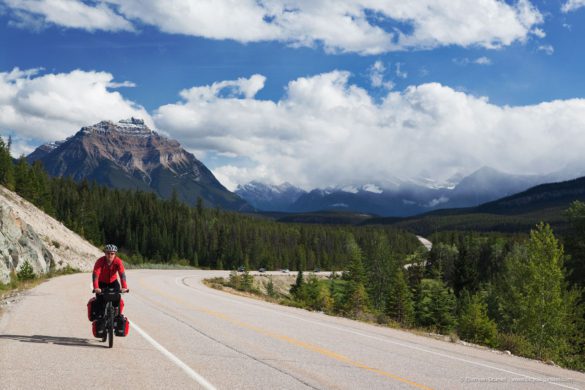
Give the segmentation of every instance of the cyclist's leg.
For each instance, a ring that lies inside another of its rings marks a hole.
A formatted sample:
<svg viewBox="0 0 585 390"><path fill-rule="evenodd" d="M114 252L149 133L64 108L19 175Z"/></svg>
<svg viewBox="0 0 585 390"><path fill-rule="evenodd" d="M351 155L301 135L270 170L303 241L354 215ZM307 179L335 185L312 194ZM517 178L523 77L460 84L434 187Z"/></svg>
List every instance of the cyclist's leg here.
<svg viewBox="0 0 585 390"><path fill-rule="evenodd" d="M95 304L96 310L99 316L102 316L105 309L105 304L103 296L99 294L96 294L96 300ZM103 290L102 291L106 288L107 284L103 282L99 282L99 288Z"/></svg>
<svg viewBox="0 0 585 390"><path fill-rule="evenodd" d="M110 284L109 283L109 287L114 288L114 289L116 292L120 292L121 291L121 287L119 281L117 280ZM120 300L116 301L113 301L113 305L115 308L119 308L119 314L122 314L123 307L123 303L121 303L121 297L120 295Z"/></svg>

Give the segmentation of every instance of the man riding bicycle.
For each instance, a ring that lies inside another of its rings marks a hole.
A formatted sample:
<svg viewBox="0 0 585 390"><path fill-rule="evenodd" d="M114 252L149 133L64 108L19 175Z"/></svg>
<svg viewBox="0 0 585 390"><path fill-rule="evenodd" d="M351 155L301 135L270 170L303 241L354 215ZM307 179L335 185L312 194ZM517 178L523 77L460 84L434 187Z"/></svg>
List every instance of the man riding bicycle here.
<svg viewBox="0 0 585 390"><path fill-rule="evenodd" d="M112 288L117 292L127 292L129 291L126 280L125 268L121 259L116 255L118 248L112 244L105 245L104 251L105 255L99 258L96 262L93 270L92 279L94 290L93 290L97 295L96 303L98 308L98 312L102 312L104 305L104 300L101 294L102 290L108 288ZM121 316L124 305L123 301L114 302L114 306L119 308L119 313ZM122 287L120 290L120 284L118 281L117 274L119 274Z"/></svg>

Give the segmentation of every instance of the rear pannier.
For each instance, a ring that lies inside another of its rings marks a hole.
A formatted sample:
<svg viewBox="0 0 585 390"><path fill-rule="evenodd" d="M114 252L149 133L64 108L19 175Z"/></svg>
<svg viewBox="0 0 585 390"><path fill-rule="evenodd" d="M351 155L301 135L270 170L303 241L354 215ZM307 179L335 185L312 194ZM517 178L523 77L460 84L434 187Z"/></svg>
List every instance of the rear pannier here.
<svg viewBox="0 0 585 390"><path fill-rule="evenodd" d="M106 334L105 331L105 321L102 319L97 319L99 320L94 320L92 323L92 332L95 338L102 338Z"/></svg>
<svg viewBox="0 0 585 390"><path fill-rule="evenodd" d="M117 316L114 322L114 331L116 336L123 337L127 336L129 331L129 323L128 318L122 315L118 315L120 316Z"/></svg>

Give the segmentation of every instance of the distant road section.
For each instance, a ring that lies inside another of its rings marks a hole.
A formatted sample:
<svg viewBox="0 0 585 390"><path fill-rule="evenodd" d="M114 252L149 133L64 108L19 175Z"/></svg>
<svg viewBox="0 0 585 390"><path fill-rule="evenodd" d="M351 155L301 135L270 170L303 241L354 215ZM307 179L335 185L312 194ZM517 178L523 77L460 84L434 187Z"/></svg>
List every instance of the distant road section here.
<svg viewBox="0 0 585 390"><path fill-rule="evenodd" d="M423 244L428 251L430 251L432 248L432 242L425 238L417 235L417 239Z"/></svg>
<svg viewBox="0 0 585 390"><path fill-rule="evenodd" d="M585 374L501 353L428 338L402 331L348 320L228 294L202 285L202 278L229 275L219 271L178 271L132 270L127 273L131 293L125 296L127 317L138 326L131 327L128 338L116 338L113 350L92 337L85 306L90 294L90 274L79 274L55 278L32 290L0 318L0 388L5 389L158 389L162 388L193 389L547 389L585 389Z"/></svg>

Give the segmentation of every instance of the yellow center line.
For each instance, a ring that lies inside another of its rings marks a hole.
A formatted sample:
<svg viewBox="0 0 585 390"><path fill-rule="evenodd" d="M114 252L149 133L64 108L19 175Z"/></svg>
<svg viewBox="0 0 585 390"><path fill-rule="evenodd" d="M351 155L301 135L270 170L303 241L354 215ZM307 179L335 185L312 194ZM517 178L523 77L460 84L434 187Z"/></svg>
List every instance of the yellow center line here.
<svg viewBox="0 0 585 390"><path fill-rule="evenodd" d="M379 375L393 379L400 382L405 383L417 388L428 390L433 390L427 386L379 369L371 367L330 350L281 334L273 332L267 330L236 319L222 313L201 307L196 306L184 300L168 294L162 291L147 285L143 283L143 277L138 281L141 286L162 296L178 304L219 319L221 319L234 325L251 330L274 339L280 340L288 343L319 354L349 365L375 373Z"/></svg>

